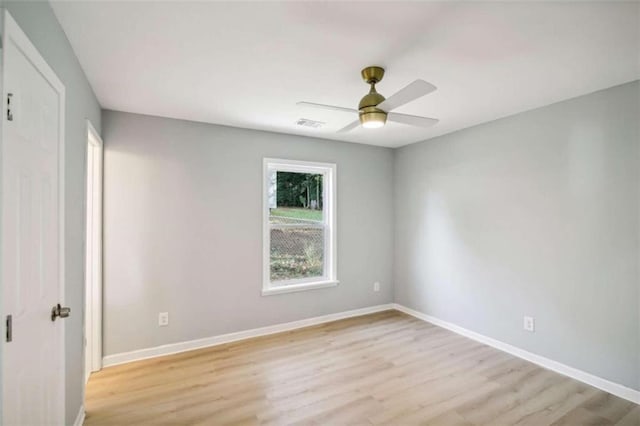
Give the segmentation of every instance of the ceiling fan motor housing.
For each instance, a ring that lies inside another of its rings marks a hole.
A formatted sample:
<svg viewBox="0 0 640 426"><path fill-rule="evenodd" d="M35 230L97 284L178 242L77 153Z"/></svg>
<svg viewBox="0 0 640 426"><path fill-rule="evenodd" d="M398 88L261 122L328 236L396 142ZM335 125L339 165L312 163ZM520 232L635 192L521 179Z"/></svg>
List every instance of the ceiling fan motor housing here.
<svg viewBox="0 0 640 426"><path fill-rule="evenodd" d="M359 120L363 127L370 128L382 127L386 123L387 113L376 106L385 100L383 96L376 92L373 83L372 85L370 93L363 97L359 104Z"/></svg>

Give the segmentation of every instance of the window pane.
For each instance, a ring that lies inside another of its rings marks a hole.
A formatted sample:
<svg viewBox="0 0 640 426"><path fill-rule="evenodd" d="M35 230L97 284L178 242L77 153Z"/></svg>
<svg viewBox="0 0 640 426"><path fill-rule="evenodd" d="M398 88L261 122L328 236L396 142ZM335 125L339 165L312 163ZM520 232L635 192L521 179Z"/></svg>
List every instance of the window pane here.
<svg viewBox="0 0 640 426"><path fill-rule="evenodd" d="M324 229L320 227L310 227L303 225L297 225L281 227L272 224L271 232L270 269L270 277L272 282L313 277L322 277L324 273Z"/></svg>
<svg viewBox="0 0 640 426"><path fill-rule="evenodd" d="M270 280L273 282L324 276L323 175L318 174L276 171L270 176L269 201L269 221L271 241L270 252Z"/></svg>
<svg viewBox="0 0 640 426"><path fill-rule="evenodd" d="M270 183L269 196L270 218L285 218L284 220L280 219L274 219L278 223L287 222L287 219L298 219L319 222L323 222L323 175L319 174L288 172L278 172L273 173Z"/></svg>

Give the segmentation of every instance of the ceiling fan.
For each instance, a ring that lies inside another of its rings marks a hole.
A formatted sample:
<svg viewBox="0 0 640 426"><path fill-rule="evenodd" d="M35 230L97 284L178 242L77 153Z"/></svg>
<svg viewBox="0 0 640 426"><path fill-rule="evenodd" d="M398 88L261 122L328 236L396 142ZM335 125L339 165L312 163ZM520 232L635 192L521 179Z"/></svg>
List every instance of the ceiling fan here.
<svg viewBox="0 0 640 426"><path fill-rule="evenodd" d="M369 93L362 98L357 109L306 102L297 102L298 105L358 114L359 118L338 131L338 133L347 132L361 125L365 128L379 128L385 125L387 120L404 124L422 127L428 127L438 123L437 119L392 112L391 111L416 99L426 95L436 90L435 86L421 79L416 80L386 99L376 91L375 85L382 80L385 70L378 66L368 66L361 71L362 79L371 86Z"/></svg>

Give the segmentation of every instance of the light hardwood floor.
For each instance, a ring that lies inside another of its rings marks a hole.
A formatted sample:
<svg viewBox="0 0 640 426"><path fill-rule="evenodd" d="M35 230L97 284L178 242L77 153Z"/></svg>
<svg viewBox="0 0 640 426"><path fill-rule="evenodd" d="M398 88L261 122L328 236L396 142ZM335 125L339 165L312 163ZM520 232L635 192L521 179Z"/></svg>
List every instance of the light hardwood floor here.
<svg viewBox="0 0 640 426"><path fill-rule="evenodd" d="M279 334L108 368L91 376L87 391L85 425L178 424L304 424L319 425L368 424L499 425L513 424L542 425L640 425L640 406L396 311L387 311Z"/></svg>

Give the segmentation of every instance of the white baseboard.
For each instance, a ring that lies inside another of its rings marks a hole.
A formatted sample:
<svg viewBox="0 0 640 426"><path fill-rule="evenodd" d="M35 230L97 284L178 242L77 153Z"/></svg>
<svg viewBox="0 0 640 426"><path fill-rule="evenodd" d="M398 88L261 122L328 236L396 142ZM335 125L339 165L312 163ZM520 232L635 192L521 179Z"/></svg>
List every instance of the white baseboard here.
<svg viewBox="0 0 640 426"><path fill-rule="evenodd" d="M123 353L109 355L103 358L103 367L107 367L145 359L153 358L233 342L250 338L268 335L338 320L388 310L395 309L425 321L536 364L640 405L640 391L635 390L550 359L483 335L448 322L417 311L396 303L392 303L353 310L264 327L184 342L175 343ZM81 425L84 418L84 409L82 406L74 425Z"/></svg>
<svg viewBox="0 0 640 426"><path fill-rule="evenodd" d="M237 332L200 339L182 342L105 356L103 359L103 367L107 367L140 360L158 357L192 350L199 349L256 337L268 335L338 320L353 317L394 309L394 304L385 304L316 317L280 324Z"/></svg>
<svg viewBox="0 0 640 426"><path fill-rule="evenodd" d="M393 304L395 309L422 320L495 348L543 367L587 384L640 405L640 391L632 389L550 359L527 351L511 345L483 335L448 322L414 310L399 304Z"/></svg>
<svg viewBox="0 0 640 426"><path fill-rule="evenodd" d="M73 424L73 426L82 426L84 422L86 413L85 414L85 410L83 404L80 408L76 418Z"/></svg>

